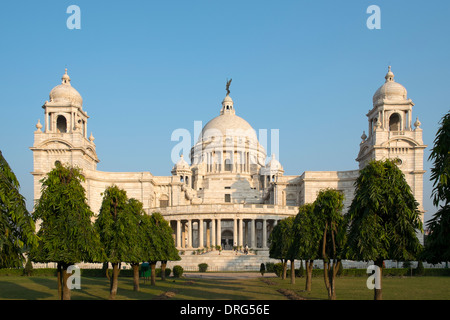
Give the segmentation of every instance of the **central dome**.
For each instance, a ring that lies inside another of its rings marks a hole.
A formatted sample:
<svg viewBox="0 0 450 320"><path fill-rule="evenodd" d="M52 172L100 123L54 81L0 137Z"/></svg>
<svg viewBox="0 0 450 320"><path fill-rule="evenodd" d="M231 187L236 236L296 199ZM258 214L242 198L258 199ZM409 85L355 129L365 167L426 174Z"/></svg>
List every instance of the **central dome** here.
<svg viewBox="0 0 450 320"><path fill-rule="evenodd" d="M247 121L235 114L234 105L233 101L229 95L227 95L222 102L222 109L219 116L216 117L211 120L205 125L199 138L199 142L202 141L208 140L214 137L245 137L253 142L257 142L257 136L255 131Z"/></svg>
<svg viewBox="0 0 450 320"><path fill-rule="evenodd" d="M211 120L204 126L200 139L206 140L212 137L220 136L229 137L242 136L246 136L250 139L257 140L256 132L248 122L242 118L234 114L223 114L216 117Z"/></svg>

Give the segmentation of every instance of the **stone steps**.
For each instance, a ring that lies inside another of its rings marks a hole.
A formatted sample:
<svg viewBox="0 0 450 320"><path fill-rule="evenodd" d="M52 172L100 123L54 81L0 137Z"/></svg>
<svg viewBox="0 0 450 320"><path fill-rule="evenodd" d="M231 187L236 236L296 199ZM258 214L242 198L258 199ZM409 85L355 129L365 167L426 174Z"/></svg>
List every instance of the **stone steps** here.
<svg viewBox="0 0 450 320"><path fill-rule="evenodd" d="M198 264L203 263L208 264L208 271L259 271L261 263L265 263L269 262L276 263L281 261L269 258L268 255L254 254L250 254L246 255L242 253L237 254L233 251L223 251L219 254L218 250L198 255L187 254L179 256L183 259L180 261L171 261L166 264L170 268L176 265L182 266L185 271L198 271Z"/></svg>

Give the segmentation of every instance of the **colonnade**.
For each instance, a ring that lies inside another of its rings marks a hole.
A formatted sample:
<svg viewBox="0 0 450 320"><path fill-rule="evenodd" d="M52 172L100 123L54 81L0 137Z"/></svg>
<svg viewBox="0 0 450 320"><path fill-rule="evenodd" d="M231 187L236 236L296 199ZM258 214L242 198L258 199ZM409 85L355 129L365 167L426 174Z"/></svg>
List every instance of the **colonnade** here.
<svg viewBox="0 0 450 320"><path fill-rule="evenodd" d="M268 242L270 233L278 221L278 219L258 219L236 218L193 218L191 219L185 219L171 220L170 223L174 231L173 234L177 249L195 249L207 247L215 247L220 244L223 249L233 249L234 246L247 246L252 249L268 249Z"/></svg>

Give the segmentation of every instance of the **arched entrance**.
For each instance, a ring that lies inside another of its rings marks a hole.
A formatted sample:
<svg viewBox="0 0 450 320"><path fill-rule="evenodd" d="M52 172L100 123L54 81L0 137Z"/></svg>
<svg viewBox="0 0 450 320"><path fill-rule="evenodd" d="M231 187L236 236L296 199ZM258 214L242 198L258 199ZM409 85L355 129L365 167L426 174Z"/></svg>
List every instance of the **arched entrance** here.
<svg viewBox="0 0 450 320"><path fill-rule="evenodd" d="M224 230L221 235L221 245L223 250L232 250L233 248L233 231L231 230Z"/></svg>

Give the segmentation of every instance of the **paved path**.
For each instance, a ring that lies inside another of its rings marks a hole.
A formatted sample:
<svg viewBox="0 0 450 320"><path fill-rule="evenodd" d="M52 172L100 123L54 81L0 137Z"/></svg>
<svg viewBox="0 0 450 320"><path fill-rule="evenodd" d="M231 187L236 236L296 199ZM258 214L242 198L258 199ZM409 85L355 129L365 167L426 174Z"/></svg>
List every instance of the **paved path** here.
<svg viewBox="0 0 450 320"><path fill-rule="evenodd" d="M199 273L197 272L195 273L186 272L182 274L187 278L192 278L215 279L240 279L257 278L261 278L261 273L257 272L241 272L243 273L237 272L213 272ZM263 278L272 278L277 276L273 273L266 273Z"/></svg>

